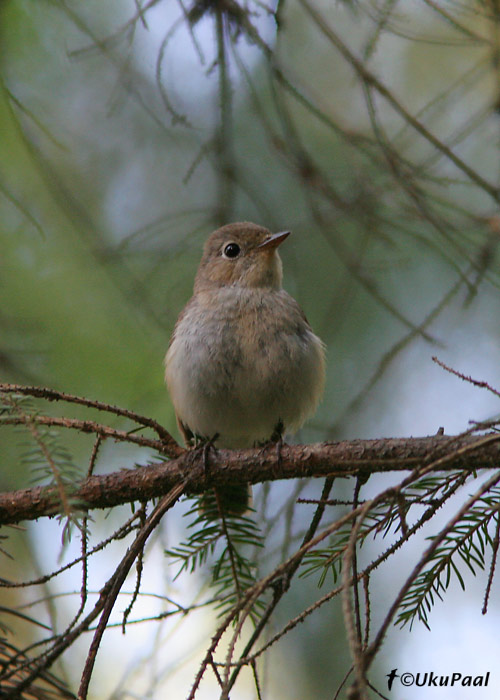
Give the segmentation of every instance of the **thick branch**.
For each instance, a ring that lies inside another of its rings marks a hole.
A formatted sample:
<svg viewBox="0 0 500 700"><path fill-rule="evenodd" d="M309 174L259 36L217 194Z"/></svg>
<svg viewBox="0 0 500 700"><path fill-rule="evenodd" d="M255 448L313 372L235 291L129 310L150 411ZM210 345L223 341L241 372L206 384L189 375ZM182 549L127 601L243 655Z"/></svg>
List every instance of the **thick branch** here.
<svg viewBox="0 0 500 700"><path fill-rule="evenodd" d="M184 481L186 493L199 493L214 485L249 482L256 483L281 479L309 477L364 475L379 472L410 470L438 460L437 470L496 468L500 465L500 434L492 433L484 436L437 436L418 438L400 438L348 441L307 445L283 445L279 454L275 446L242 450L209 450L210 469L206 470L202 450L198 449L184 452L176 459L143 467L89 477L69 491L68 495L73 506L87 509L106 508L161 496ZM45 516L52 516L63 512L56 487L50 486L0 493L0 524L10 524Z"/></svg>

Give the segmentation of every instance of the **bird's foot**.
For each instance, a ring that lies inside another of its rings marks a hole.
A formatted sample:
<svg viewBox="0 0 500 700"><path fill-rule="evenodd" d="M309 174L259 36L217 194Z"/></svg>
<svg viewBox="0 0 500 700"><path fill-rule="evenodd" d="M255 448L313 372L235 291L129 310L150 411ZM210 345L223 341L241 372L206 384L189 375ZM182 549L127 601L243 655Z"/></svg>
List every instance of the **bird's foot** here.
<svg viewBox="0 0 500 700"><path fill-rule="evenodd" d="M193 451L201 452L203 459L203 464L206 478L208 476L210 468L209 458L210 450L213 449L215 453L216 451L215 443L219 436L219 433L216 433L210 438L204 436L196 435L194 437Z"/></svg>
<svg viewBox="0 0 500 700"><path fill-rule="evenodd" d="M280 472L282 464L282 457L281 452L284 442L283 436L284 430L283 422L279 420L275 427L270 439L264 443L261 443L262 453L272 448L276 450L276 463L274 469L275 475Z"/></svg>

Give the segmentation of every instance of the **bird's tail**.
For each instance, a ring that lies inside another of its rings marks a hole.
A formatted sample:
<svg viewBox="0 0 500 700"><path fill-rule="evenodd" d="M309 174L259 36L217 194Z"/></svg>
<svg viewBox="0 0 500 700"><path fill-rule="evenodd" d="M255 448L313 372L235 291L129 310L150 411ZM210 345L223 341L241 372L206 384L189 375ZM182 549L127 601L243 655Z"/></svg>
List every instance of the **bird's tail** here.
<svg viewBox="0 0 500 700"><path fill-rule="evenodd" d="M222 513L225 516L241 516L246 514L252 505L252 490L250 485L235 484L235 485L220 486L212 490L205 493L200 500L200 508L209 519L216 519L220 518Z"/></svg>

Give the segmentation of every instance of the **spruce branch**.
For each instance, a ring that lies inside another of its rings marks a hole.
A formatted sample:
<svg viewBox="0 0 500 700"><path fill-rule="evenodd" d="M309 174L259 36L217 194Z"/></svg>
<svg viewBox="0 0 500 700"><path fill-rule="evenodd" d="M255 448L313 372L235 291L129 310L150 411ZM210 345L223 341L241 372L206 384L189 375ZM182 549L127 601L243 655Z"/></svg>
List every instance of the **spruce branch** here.
<svg viewBox="0 0 500 700"><path fill-rule="evenodd" d="M182 451L181 455L167 462L159 461L134 469L125 469L108 474L93 475L67 489L71 502L89 510L107 508L136 501L144 501L163 495L188 477L187 494L195 494L220 485L252 483L307 477L366 475L381 472L413 470L432 462L434 472L462 469L468 472L496 468L500 462L500 436L497 432L477 436L470 433L457 436L437 436L414 438L395 438L346 441L305 445L283 445L279 458L275 450L264 450L260 448L237 450L218 449L213 455L210 476L206 474L201 453L196 450ZM0 524L11 524L44 516L54 516L62 511L57 488L49 486L0 493ZM138 436L123 434L119 437L135 443ZM88 425L90 433L96 427Z"/></svg>

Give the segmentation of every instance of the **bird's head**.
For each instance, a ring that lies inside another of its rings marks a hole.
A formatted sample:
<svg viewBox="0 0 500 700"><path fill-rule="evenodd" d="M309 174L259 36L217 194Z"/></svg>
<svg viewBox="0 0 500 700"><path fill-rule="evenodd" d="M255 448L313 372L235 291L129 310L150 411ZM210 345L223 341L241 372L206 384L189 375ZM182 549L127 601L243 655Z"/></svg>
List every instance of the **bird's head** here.
<svg viewBox="0 0 500 700"><path fill-rule="evenodd" d="M263 288L280 289L282 281L282 264L276 248L288 237L290 231L272 234L268 229L249 222L240 222L226 225L212 233L205 244L203 256L199 266L195 281L195 292L213 288L229 286L240 286L250 288Z"/></svg>

